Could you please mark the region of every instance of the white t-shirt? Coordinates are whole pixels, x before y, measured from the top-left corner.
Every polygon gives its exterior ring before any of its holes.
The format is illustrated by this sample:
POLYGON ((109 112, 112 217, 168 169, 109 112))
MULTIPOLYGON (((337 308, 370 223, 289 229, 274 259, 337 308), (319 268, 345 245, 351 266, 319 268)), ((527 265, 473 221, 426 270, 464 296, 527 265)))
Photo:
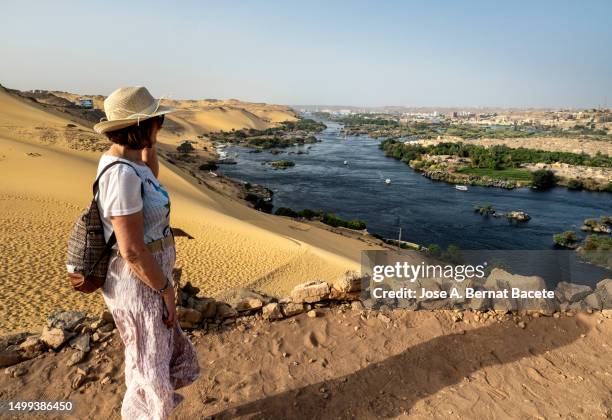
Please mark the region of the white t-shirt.
POLYGON ((97 201, 101 214, 105 237, 107 242, 113 230, 110 220, 111 216, 123 216, 143 211, 144 223, 144 240, 146 244, 170 235, 169 221, 170 209, 170 202, 168 193, 156 178, 148 166, 135 163, 125 159, 103 154, 100 159, 97 172, 97 177, 104 167, 116 160, 128 162, 131 166, 124 164, 117 164, 108 169, 99 179, 97 201), (141 190, 141 184, 144 188, 144 196, 141 190))

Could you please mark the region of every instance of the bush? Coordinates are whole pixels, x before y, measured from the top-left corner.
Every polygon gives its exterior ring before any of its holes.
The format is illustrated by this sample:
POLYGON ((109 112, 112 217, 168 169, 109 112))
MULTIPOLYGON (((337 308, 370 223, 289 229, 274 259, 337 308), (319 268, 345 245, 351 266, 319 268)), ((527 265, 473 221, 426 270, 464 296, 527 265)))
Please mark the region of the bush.
POLYGON ((568 183, 567 187, 571 190, 581 190, 585 187, 584 186, 583 182, 577 179, 571 179, 568 183))
POLYGON ((185 153, 183 154, 189 153, 195 150, 191 142, 187 141, 183 141, 176 149, 181 153, 185 153))
POLYGON ((542 169, 532 172, 532 183, 533 187, 539 190, 543 190, 551 188, 556 185, 556 178, 553 172, 549 170, 542 169))
POLYGON ((321 216, 321 212, 316 211, 309 209, 302 209, 304 210, 298 212, 298 216, 303 218, 310 219, 308 220, 321 216))
POLYGON ((435 244, 430 244, 427 248, 427 252, 434 256, 438 257, 439 256, 442 254, 442 251, 439 245, 435 244))
POLYGON ((209 171, 218 169, 218 167, 216 163, 214 162, 208 162, 201 164, 199 167, 200 170, 209 170, 209 171))
POLYGON ((575 248, 578 241, 577 234, 573 231, 566 231, 559 234, 554 234, 553 238, 555 245, 562 247, 569 248, 575 248))
POLYGON ((290 217, 298 217, 298 213, 291 209, 292 208, 284 207, 279 207, 275 212, 274 214, 276 215, 290 217))

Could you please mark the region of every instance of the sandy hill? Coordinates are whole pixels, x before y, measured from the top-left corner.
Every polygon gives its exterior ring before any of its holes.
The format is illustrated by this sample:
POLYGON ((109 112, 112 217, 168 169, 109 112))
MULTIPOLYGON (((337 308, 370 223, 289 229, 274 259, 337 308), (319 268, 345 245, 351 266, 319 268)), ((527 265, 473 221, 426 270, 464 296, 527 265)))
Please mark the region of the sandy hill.
MULTIPOLYGON (((64 266, 66 239, 74 220, 90 199, 90 191, 99 155, 109 145, 105 139, 92 133, 88 125, 75 122, 71 115, 46 109, 42 104, 11 94, 0 87, 0 222, 3 227, 0 231, 0 275, 4 290, 0 297, 0 310, 4 315, 0 321, 0 333, 18 329, 30 329, 40 324, 51 308, 82 308, 91 311, 102 308, 103 303, 98 295, 84 297, 67 288, 64 266)), ((234 200, 218 194, 182 177, 173 165, 162 162, 160 180, 170 190, 173 207, 172 224, 191 235, 195 239, 178 238, 178 265, 182 265, 184 275, 208 294, 217 295, 235 286, 254 285, 269 293, 285 293, 296 283, 318 278, 332 279, 342 274, 345 270, 358 268, 362 242, 342 237, 318 228, 255 211, 234 200)), ((184 119, 198 129, 207 125, 225 127, 255 121, 255 113, 233 109, 222 112, 217 105, 199 112, 219 118, 184 119)))
MULTIPOLYGON (((163 99, 162 104, 179 109, 179 112, 168 116, 168 123, 166 127, 171 132, 177 136, 197 136, 216 131, 228 131, 246 128, 265 129, 284 121, 292 121, 297 119, 296 113, 290 107, 272 104, 245 102, 234 99, 222 100, 213 99, 193 100, 185 100, 163 99)), ((79 98, 87 98, 92 99, 95 108, 102 110, 105 97, 100 95, 79 95, 71 93, 58 91, 52 91, 47 93, 58 99, 73 103, 79 98)))

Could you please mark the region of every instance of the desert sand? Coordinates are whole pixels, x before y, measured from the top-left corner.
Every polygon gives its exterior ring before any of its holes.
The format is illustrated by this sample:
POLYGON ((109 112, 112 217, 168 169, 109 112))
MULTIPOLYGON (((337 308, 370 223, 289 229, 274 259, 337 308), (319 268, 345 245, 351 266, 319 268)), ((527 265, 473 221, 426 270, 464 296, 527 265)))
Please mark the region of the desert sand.
MULTIPOLYGON (((599 313, 533 318, 525 317, 526 326, 523 330, 510 320, 478 319, 475 313, 466 313, 463 322, 454 322, 449 311, 395 311, 385 314, 351 309, 349 305, 318 310, 320 315, 313 319, 303 314, 291 319, 271 323, 258 319, 245 319, 218 332, 195 332, 191 336, 198 352, 202 376, 192 385, 178 392, 186 398, 171 417, 175 419, 208 418, 309 418, 412 418, 416 419, 481 418, 521 419, 530 418, 609 418, 612 413, 612 375, 611 364, 612 320, 599 313)), ((20 376, 0 375, 0 399, 5 400, 71 400, 75 406, 73 413, 43 418, 120 418, 121 401, 125 388, 123 380, 123 347, 116 333, 104 343, 96 345, 82 365, 88 372, 88 381, 76 391, 69 387, 74 368, 66 368, 66 363, 76 350, 67 347, 58 353, 51 352, 20 364, 20 376)))
MULTIPOLYGON (((0 276, 4 291, 0 296, 0 309, 4 315, 0 320, 0 333, 39 327, 52 309, 83 309, 94 313, 104 308, 100 295, 84 296, 71 290, 65 278, 66 240, 74 220, 91 199, 91 188, 99 156, 110 144, 104 137, 93 134, 88 121, 9 93, 0 88, 0 253, 0 276)), ((182 266, 185 275, 205 293, 215 296, 232 287, 253 286, 272 294, 285 293, 298 283, 318 278, 332 280, 350 269, 358 269, 363 243, 316 227, 258 212, 231 198, 223 196, 183 177, 172 164, 161 162, 160 180, 169 190, 172 202, 172 226, 183 230, 195 239, 177 238, 178 265, 182 266)), ((275 119, 296 117, 287 107, 246 104, 241 109, 239 101, 222 102, 224 110, 214 106, 179 112, 174 121, 178 124, 189 124, 190 130, 165 133, 160 140, 162 147, 177 144, 184 135, 191 136, 208 130, 268 126, 275 122, 259 118, 256 113, 275 119)), ((197 106, 189 102, 184 108, 197 106)))

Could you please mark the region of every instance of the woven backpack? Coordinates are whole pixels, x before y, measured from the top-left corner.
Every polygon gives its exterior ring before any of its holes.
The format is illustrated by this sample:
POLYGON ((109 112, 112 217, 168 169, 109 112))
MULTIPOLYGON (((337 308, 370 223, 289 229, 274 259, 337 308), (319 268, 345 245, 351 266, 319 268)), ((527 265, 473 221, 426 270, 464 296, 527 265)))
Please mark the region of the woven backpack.
MULTIPOLYGON (((98 187, 99 179, 108 169, 117 164, 125 164, 131 167, 138 174, 135 168, 130 164, 124 161, 114 161, 103 168, 93 185, 93 198, 88 208, 81 213, 77 220, 69 237, 67 252, 67 261, 68 279, 75 290, 85 293, 91 293, 103 286, 106 278, 111 250, 116 241, 115 233, 113 231, 107 243, 105 239, 103 226, 96 198, 98 187)), ((141 185, 141 194, 143 194, 143 189, 141 185)))

